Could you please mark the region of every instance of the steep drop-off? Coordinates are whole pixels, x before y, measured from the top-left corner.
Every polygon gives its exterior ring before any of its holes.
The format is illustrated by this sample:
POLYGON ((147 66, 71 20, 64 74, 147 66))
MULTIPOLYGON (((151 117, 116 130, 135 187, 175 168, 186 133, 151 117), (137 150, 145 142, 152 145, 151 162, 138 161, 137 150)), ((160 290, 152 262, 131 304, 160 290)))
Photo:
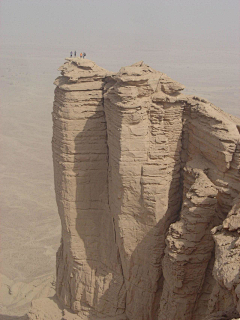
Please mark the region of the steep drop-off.
POLYGON ((184 86, 141 62, 122 68, 116 75, 101 68, 88 59, 70 58, 60 69, 62 76, 56 79, 55 98, 53 112, 53 154, 56 198, 62 225, 62 241, 57 254, 57 284, 56 289, 58 306, 50 301, 35 301, 29 315, 29 319, 88 319, 170 320, 199 320, 222 313, 238 314, 240 291, 239 239, 240 221, 239 204, 236 200, 240 192, 240 120, 228 115, 204 99, 182 94, 184 86))

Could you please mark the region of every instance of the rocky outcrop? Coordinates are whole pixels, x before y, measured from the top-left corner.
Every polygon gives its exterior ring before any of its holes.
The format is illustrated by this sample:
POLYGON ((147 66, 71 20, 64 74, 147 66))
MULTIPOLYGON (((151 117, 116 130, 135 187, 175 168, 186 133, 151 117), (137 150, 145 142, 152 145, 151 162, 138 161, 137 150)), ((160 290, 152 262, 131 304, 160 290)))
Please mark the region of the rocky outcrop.
POLYGON ((1 291, 0 316, 0 320, 13 319, 19 319, 26 320, 26 316, 24 316, 29 310, 30 305, 32 300, 49 297, 53 297, 55 294, 55 278, 52 274, 51 276, 47 275, 38 277, 32 281, 27 282, 15 281, 8 278, 4 275, 0 274, 1 291))
POLYGON ((240 239, 239 235, 240 231, 240 196, 235 201, 235 203, 232 208, 227 217, 220 226, 215 227, 212 232, 215 243, 215 260, 213 274, 217 281, 209 304, 209 308, 212 312, 216 311, 218 300, 215 296, 221 295, 229 298, 224 300, 224 310, 235 310, 237 316, 240 314, 240 239))
POLYGON ((118 74, 107 80, 107 90, 104 97, 104 109, 106 114, 109 155, 109 199, 110 211, 114 219, 116 235, 116 242, 119 249, 126 293, 126 304, 125 311, 128 319, 156 319, 161 291, 160 285, 162 274, 161 261, 164 253, 165 243, 165 235, 170 224, 177 219, 181 204, 181 181, 180 176, 181 162, 182 106, 178 103, 174 104, 169 102, 164 105, 160 102, 158 92, 166 91, 178 95, 178 91, 184 88, 161 73, 156 71, 141 63, 137 63, 132 66, 121 69, 118 74))
POLYGON ((108 185, 108 161, 107 128, 103 105, 103 94, 104 78, 111 73, 97 66, 92 61, 76 59, 68 62, 61 68, 62 76, 55 80, 56 87, 53 114, 54 125, 53 130, 53 151, 55 186, 57 203, 62 225, 62 242, 57 254, 57 295, 64 304, 73 311, 87 316, 96 315, 100 317, 104 315, 114 316, 125 311, 125 291, 121 265, 119 257, 119 250, 115 240, 113 217, 110 213, 108 185))
MULTIPOLYGON (((56 198, 62 225, 62 242, 57 254, 57 297, 62 305, 61 310, 67 308, 64 319, 78 319, 181 320, 197 320, 228 310, 239 311, 239 252, 238 247, 239 205, 232 206, 240 191, 240 151, 239 136, 240 120, 226 114, 206 100, 182 94, 184 86, 141 62, 121 69, 117 74, 110 73, 89 60, 70 58, 60 69, 62 76, 56 79, 55 98, 53 112, 53 154, 56 198), (211 229, 223 223, 223 227, 215 229, 212 235, 211 229), (234 264, 234 276, 230 271, 234 264), (230 260, 227 256, 233 250, 230 260)), ((42 319, 44 302, 35 301, 29 319, 42 319), (35 310, 41 310, 37 318, 35 310)))
POLYGON ((187 159, 184 169, 183 203, 179 221, 171 225, 166 240, 166 249, 163 261, 164 279, 164 287, 161 302, 159 319, 203 319, 208 310, 208 300, 214 286, 214 280, 212 276, 212 270, 214 242, 211 233, 213 227, 220 224, 230 208, 233 200, 239 193, 239 155, 238 151, 239 145, 239 136, 236 125, 225 116, 212 105, 197 98, 193 99, 187 98, 184 119, 185 123, 183 145, 185 149, 184 159, 187 159))

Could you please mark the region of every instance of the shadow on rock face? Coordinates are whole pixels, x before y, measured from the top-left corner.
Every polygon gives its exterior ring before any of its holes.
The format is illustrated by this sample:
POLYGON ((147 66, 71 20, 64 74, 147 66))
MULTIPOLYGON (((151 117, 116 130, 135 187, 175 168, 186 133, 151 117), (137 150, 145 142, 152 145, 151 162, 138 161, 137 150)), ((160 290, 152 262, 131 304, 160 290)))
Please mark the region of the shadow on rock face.
MULTIPOLYGON (((83 130, 75 138, 74 176, 76 188, 76 215, 74 236, 71 251, 76 258, 73 264, 74 266, 72 273, 71 288, 74 296, 80 300, 73 302, 71 308, 76 312, 86 312, 90 316, 103 315, 113 317, 123 314, 127 311, 127 316, 133 319, 153 319, 157 317, 162 289, 162 260, 164 253, 166 232, 170 224, 176 221, 181 207, 182 197, 182 178, 179 174, 178 179, 170 179, 166 201, 166 209, 163 216, 158 219, 150 218, 152 225, 146 227, 146 219, 152 215, 146 193, 149 187, 139 185, 140 191, 136 198, 138 212, 133 218, 129 213, 128 220, 134 218, 135 228, 128 228, 128 223, 124 226, 123 221, 113 209, 115 198, 111 194, 115 192, 114 187, 118 189, 118 184, 123 182, 123 177, 118 173, 119 168, 112 168, 116 163, 109 163, 109 148, 115 147, 107 145, 107 136, 105 114, 100 110, 87 120, 83 130), (125 226, 129 235, 129 241, 136 241, 134 248, 129 254, 127 242, 128 238, 121 234, 125 232, 125 226), (110 179, 114 180, 110 192, 109 189, 110 179), (118 177, 111 175, 114 170, 118 177)), ((172 175, 179 173, 179 162, 175 164, 172 175)), ((141 178, 142 168, 140 163, 139 171, 137 179, 141 178)), ((123 206, 122 199, 116 199, 119 203, 119 207, 123 206)), ((130 198, 135 191, 128 190, 130 198)), ((179 135, 179 144, 182 139, 179 135)), ((134 245, 130 242, 129 247, 134 245)))
POLYGON ((106 127, 106 122, 104 113, 101 108, 94 113, 86 122, 84 129, 75 139, 75 145, 76 155, 74 163, 74 171, 76 182, 76 229, 78 237, 75 240, 77 244, 74 250, 74 254, 77 258, 74 265, 76 268, 76 275, 78 283, 77 294, 80 298, 80 304, 76 303, 76 307, 87 313, 91 316, 98 315, 103 315, 115 317, 124 313, 125 307, 125 292, 124 283, 118 248, 114 238, 116 237, 114 228, 113 217, 110 213, 108 187, 108 153, 106 127))

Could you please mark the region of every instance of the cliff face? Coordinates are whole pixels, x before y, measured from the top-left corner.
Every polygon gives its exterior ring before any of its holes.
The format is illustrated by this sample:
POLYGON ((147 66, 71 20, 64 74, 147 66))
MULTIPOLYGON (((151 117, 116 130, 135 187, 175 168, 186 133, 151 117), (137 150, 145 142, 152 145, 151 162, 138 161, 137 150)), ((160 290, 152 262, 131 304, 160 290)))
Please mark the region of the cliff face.
POLYGON ((57 295, 62 302, 73 311, 85 314, 95 314, 99 315, 108 314, 113 315, 122 314, 125 308, 125 291, 118 247, 115 241, 115 235, 113 217, 110 212, 109 203, 108 178, 108 161, 107 128, 103 103, 103 92, 104 78, 110 73, 91 62, 82 59, 79 66, 77 58, 75 62, 70 61, 61 68, 63 77, 59 77, 55 82, 57 86, 55 93, 53 116, 54 125, 53 130, 53 150, 55 185, 57 203, 62 224, 62 242, 57 254, 57 295))
POLYGON ((240 192, 240 167, 239 120, 228 115, 210 103, 202 99, 181 94, 184 87, 162 73, 158 72, 141 62, 122 69, 115 75, 97 66, 92 61, 76 58, 70 59, 60 68, 62 74, 55 82, 56 86, 53 114, 53 153, 56 197, 62 225, 62 242, 57 254, 57 296, 64 306, 83 319, 122 319, 197 320, 224 311, 240 312, 239 301, 240 296, 239 281, 239 203, 233 204, 240 192), (224 223, 222 227, 213 228, 224 223))
POLYGON ((163 86, 171 86, 172 94, 177 94, 183 87, 177 83, 173 84, 171 80, 161 73, 153 70, 144 64, 140 63, 129 67, 122 68, 117 75, 107 80, 107 91, 104 96, 104 109, 106 113, 109 154, 109 202, 110 210, 114 220, 116 236, 116 243, 119 249, 126 294, 126 304, 125 311, 128 319, 152 319, 156 318, 162 287, 162 272, 161 261, 164 253, 165 243, 165 235, 170 224, 177 219, 181 204, 181 181, 180 176, 181 156, 182 115, 183 109, 180 103, 173 104, 169 102, 164 105, 160 102, 158 94, 163 86))

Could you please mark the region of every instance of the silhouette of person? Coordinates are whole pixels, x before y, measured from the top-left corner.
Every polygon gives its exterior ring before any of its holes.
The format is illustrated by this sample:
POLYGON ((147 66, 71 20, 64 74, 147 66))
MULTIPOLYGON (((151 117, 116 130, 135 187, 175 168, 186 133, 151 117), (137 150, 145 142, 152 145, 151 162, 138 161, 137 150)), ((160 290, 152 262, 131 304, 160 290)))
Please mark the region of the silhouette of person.
POLYGON ((70 53, 70 57, 72 57, 72 50, 70 53))
POLYGON ((76 50, 74 53, 74 57, 76 57, 76 50))

